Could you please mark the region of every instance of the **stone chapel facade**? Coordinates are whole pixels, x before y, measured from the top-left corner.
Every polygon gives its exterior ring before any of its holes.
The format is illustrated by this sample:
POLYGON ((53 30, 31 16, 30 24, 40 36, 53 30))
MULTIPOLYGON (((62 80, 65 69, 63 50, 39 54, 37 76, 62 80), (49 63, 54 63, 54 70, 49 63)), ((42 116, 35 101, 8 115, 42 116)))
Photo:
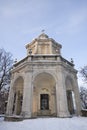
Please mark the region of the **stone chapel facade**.
MULTIPOLYGON (((23 116, 23 118, 28 118, 46 116, 67 117, 74 114, 79 115, 81 111, 80 100, 78 85, 77 80, 77 70, 74 69, 74 65, 72 61, 70 62, 65 59, 61 56, 61 50, 62 46, 53 39, 48 37, 44 32, 40 36, 35 39, 30 43, 26 45, 27 52, 27 56, 23 59, 20 61, 15 63, 13 68, 11 72, 12 74, 11 79, 11 83, 9 95, 7 108, 6 115, 9 116, 16 115, 23 116)), ((21 54, 21 49, 20 52, 21 54)))

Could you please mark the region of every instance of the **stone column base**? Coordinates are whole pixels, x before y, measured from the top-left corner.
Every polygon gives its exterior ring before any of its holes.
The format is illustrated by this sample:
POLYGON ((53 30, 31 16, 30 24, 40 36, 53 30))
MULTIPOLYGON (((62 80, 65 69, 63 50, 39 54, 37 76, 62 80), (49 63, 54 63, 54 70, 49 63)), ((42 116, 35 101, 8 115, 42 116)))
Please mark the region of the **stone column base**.
POLYGON ((21 112, 21 116, 24 118, 31 118, 31 113, 27 112, 21 112))
POLYGON ((68 113, 70 112, 59 112, 57 116, 58 117, 63 118, 67 118, 72 116, 68 113))

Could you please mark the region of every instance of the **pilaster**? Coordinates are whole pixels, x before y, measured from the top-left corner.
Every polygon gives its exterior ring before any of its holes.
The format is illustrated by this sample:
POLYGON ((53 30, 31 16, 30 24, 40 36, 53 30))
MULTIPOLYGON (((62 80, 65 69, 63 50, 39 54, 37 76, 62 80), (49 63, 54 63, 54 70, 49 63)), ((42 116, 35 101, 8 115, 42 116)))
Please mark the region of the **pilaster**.
POLYGON ((57 71, 59 72, 57 73, 58 81, 56 87, 56 93, 57 107, 57 117, 69 117, 68 107, 67 106, 67 100, 65 86, 64 80, 65 82, 64 78, 63 69, 62 71, 62 66, 59 66, 57 71))
POLYGON ((79 91, 77 80, 75 80, 75 81, 74 85, 75 83, 74 89, 74 93, 76 106, 76 113, 78 115, 76 116, 81 115, 81 103, 79 91))
POLYGON ((9 94, 7 107, 6 114, 7 115, 11 116, 12 114, 13 105, 14 99, 14 93, 13 88, 10 88, 10 90, 9 94))
POLYGON ((25 73, 24 87, 23 100, 22 109, 22 113, 21 114, 26 118, 30 118, 31 117, 32 107, 32 76, 31 71, 30 73, 29 71, 25 73))

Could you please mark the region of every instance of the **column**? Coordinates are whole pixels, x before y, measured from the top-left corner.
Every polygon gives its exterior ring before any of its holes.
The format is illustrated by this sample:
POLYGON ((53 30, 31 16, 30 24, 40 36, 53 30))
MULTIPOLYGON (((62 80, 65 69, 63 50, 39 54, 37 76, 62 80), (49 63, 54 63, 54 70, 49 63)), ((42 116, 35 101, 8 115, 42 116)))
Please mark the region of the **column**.
POLYGON ((58 80, 56 86, 56 93, 57 107, 57 116, 60 117, 69 117, 69 115, 67 103, 67 99, 65 85, 65 81, 63 71, 61 66, 59 66, 58 69, 58 73, 57 74, 58 80))
POLYGON ((15 107, 14 114, 16 115, 20 115, 21 111, 20 96, 20 91, 18 91, 17 90, 16 95, 15 107))
POLYGON ((16 115, 17 115, 17 111, 18 101, 18 92, 16 92, 16 96, 14 106, 14 110, 13 114, 16 115))
POLYGON ((37 90, 35 89, 37 89, 35 85, 33 88, 33 97, 32 110, 32 115, 33 117, 37 117, 37 105, 38 103, 37 96, 36 92, 37 94, 37 90))
POLYGON ((76 106, 76 113, 77 115, 81 115, 81 103, 79 91, 77 80, 76 79, 74 85, 75 83, 74 89, 74 93, 76 106))
POLYGON ((22 113, 21 114, 26 118, 30 118, 31 117, 32 109, 32 73, 30 72, 26 72, 25 74, 24 87, 23 100, 22 109, 22 113))
POLYGON ((8 100, 7 106, 6 115, 11 116, 12 114, 13 105, 14 99, 14 95, 13 88, 10 88, 10 90, 8 100))

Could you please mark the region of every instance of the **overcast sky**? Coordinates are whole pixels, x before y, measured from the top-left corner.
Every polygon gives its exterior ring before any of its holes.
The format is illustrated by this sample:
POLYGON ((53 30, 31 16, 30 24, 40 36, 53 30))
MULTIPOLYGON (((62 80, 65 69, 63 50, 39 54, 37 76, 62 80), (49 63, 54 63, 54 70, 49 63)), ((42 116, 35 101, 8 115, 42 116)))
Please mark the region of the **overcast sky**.
POLYGON ((85 65, 87 65, 87 0, 0 0, 0 48, 4 48, 5 50, 11 52, 13 55, 13 59, 17 58, 19 60, 25 57, 26 55, 26 51, 25 46, 26 44, 31 42, 32 40, 40 35, 42 30, 44 29, 46 34, 50 37, 54 39, 59 43, 62 44, 62 56, 68 60, 70 61, 70 58, 73 58, 77 70, 85 65))

